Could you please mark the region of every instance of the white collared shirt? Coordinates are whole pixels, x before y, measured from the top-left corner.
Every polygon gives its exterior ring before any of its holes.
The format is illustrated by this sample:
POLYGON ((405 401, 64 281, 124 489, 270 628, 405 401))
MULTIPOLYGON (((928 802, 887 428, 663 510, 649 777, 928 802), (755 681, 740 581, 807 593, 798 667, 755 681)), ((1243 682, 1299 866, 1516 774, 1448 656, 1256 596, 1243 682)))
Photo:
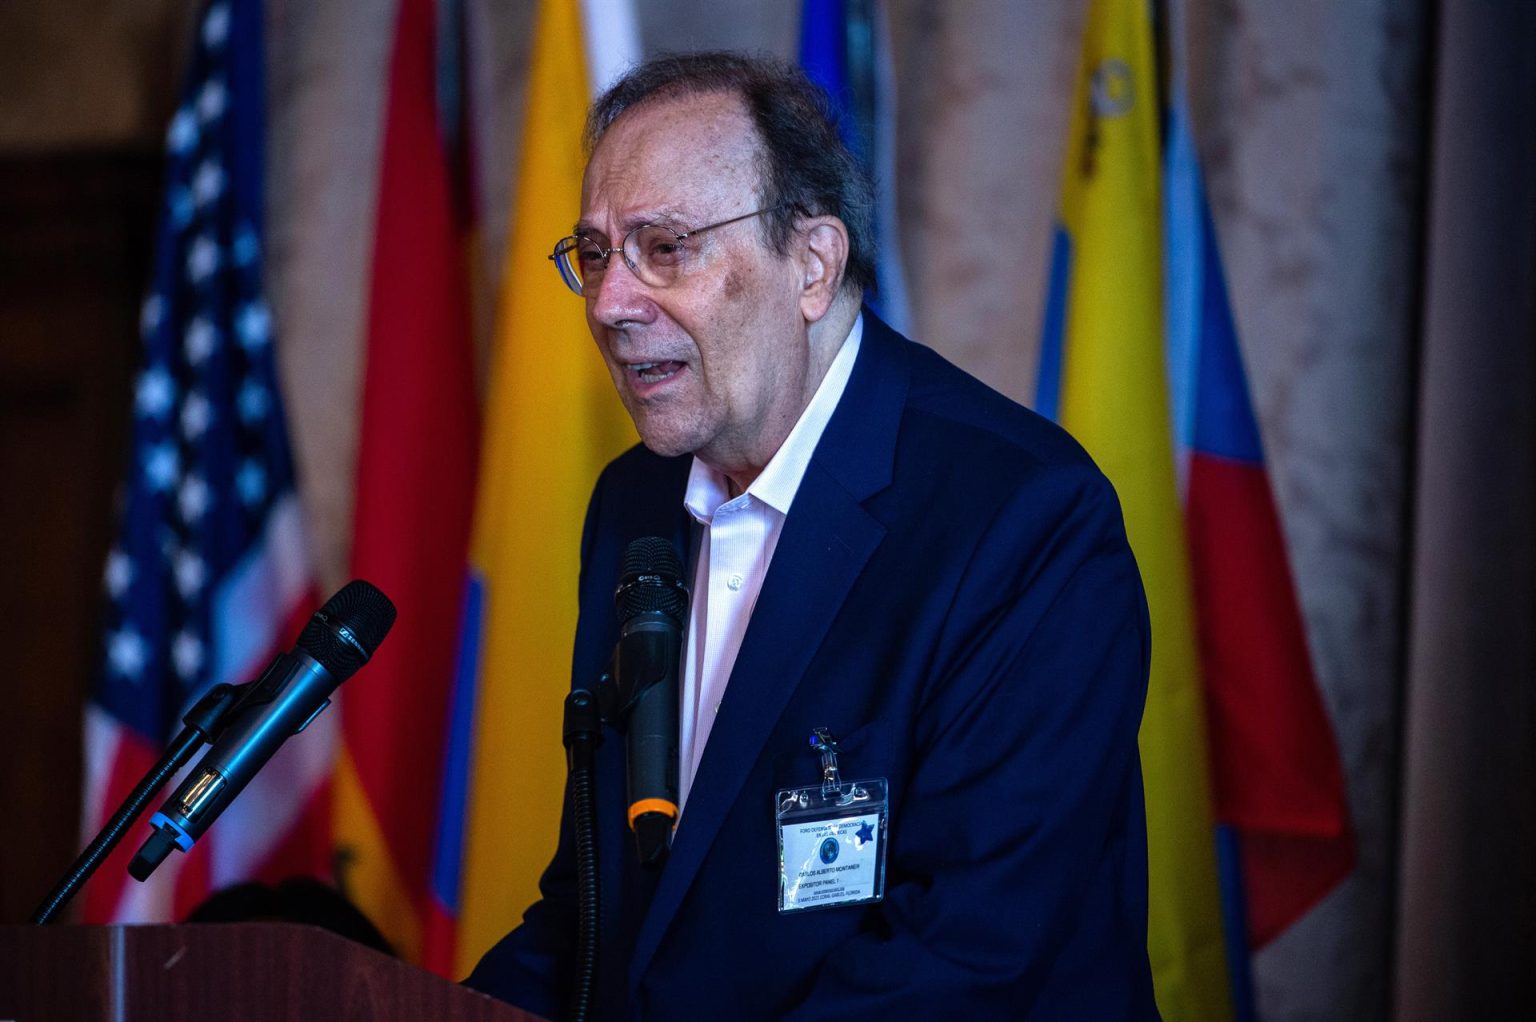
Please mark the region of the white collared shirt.
POLYGON ((693 583, 680 704, 679 753, 679 806, 684 806, 787 514, 815 449, 848 383, 861 341, 863 322, 860 314, 806 408, 771 461, 741 495, 730 498, 727 478, 694 457, 684 497, 685 509, 704 526, 693 583))

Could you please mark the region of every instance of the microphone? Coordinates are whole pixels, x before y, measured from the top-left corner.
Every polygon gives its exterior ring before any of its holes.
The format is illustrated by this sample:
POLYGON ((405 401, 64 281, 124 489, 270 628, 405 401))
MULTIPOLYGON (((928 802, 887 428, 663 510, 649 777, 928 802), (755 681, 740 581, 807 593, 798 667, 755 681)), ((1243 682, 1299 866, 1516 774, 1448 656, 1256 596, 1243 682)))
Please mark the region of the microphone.
POLYGON ((689 596, 681 581, 681 565, 674 547, 664 539, 649 537, 632 541, 625 550, 615 600, 620 629, 614 655, 613 676, 627 725, 628 816, 642 866, 659 869, 669 852, 673 826, 678 815, 678 750, 679 672, 682 628, 689 596))
POLYGON ((328 704, 335 689, 367 662, 393 624, 397 613, 390 599, 368 582, 354 579, 333 596, 307 623, 294 649, 277 656, 258 680, 242 688, 243 694, 226 715, 220 735, 198 765, 149 822, 154 829, 128 867, 135 880, 145 881, 173 850, 188 851, 289 736, 301 732, 328 704))

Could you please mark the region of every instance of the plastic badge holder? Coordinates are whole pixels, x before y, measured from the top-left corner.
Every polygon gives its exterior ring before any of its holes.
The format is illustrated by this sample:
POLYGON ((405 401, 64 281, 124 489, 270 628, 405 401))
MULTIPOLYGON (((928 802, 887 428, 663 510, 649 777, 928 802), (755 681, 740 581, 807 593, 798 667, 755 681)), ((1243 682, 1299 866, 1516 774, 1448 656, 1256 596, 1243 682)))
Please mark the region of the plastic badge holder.
POLYGON ((836 743, 825 728, 817 728, 811 738, 811 747, 822 754, 822 784, 777 791, 775 816, 779 856, 779 913, 879 902, 883 897, 889 810, 886 778, 843 782, 837 765, 836 743))

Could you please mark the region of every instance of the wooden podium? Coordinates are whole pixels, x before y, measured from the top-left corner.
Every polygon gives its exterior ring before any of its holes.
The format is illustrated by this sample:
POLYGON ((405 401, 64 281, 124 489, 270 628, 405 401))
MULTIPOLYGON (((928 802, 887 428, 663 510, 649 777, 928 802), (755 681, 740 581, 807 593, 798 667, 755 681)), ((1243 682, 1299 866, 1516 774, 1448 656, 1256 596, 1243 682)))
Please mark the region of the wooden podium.
POLYGON ((238 923, 167 926, 0 926, 0 1022, 56 1022, 128 1020, 246 1022, 299 1019, 473 1022, 539 1022, 534 1016, 318 928, 282 923, 238 923))

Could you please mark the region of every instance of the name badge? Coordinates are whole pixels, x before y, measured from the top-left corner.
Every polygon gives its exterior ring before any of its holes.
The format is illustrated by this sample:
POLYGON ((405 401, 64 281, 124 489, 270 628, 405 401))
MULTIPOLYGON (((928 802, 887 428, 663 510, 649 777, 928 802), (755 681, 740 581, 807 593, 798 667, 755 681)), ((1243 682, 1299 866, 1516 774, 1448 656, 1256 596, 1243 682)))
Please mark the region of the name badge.
POLYGON ((886 839, 888 834, 887 782, 884 778, 855 781, 842 781, 836 761, 836 743, 825 729, 819 728, 812 734, 811 746, 822 754, 823 780, 820 785, 778 790, 775 801, 779 859, 779 913, 879 902, 883 896, 886 839))

